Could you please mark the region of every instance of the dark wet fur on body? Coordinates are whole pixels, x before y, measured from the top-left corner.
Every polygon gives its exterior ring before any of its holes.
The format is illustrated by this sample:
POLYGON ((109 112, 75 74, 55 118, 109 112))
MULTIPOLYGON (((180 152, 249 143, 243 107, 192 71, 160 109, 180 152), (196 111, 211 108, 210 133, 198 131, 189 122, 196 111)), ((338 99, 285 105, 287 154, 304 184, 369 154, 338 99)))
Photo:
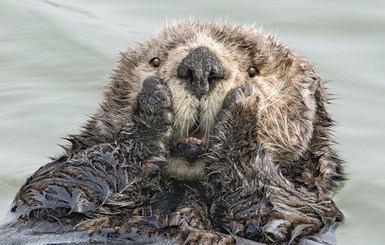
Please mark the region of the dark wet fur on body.
MULTIPOLYGON (((232 75, 236 80, 223 97, 211 127, 206 128, 208 137, 205 145, 182 144, 178 145, 174 142, 175 132, 178 128, 174 122, 178 119, 175 87, 179 84, 171 84, 157 72, 137 83, 140 76, 133 71, 141 61, 140 49, 125 54, 113 76, 100 110, 89 122, 81 133, 70 137, 71 145, 63 156, 42 167, 29 178, 17 194, 10 213, 10 218, 0 231, 0 237, 12 244, 45 243, 142 244, 313 244, 327 244, 323 236, 333 230, 344 217, 329 196, 331 190, 343 179, 341 162, 330 146, 329 128, 334 124, 325 108, 326 94, 318 77, 306 62, 290 72, 306 80, 300 82, 311 84, 315 103, 309 105, 312 109, 301 109, 307 102, 299 102, 295 99, 293 112, 265 102, 254 81, 239 82, 240 75, 232 75), (168 169, 170 155, 187 159, 187 166, 198 161, 204 163, 201 175, 191 178, 173 176, 168 169), (288 128, 267 131, 277 126, 267 120, 274 117, 274 110, 287 116, 288 128), (286 141, 282 137, 283 130, 294 137, 286 141), (312 126, 301 128, 301 124, 310 122, 312 126), (303 115, 297 120, 292 117, 303 115)), ((229 78, 228 67, 220 68, 214 54, 204 49, 196 48, 193 56, 206 55, 211 69, 216 69, 209 84, 215 88, 217 80, 229 78)), ((192 23, 180 31, 188 33, 190 25, 222 35, 219 30, 236 32, 229 39, 247 34, 233 26, 223 27, 217 24, 192 23)), ((186 90, 198 99, 212 93, 213 88, 205 89, 201 80, 192 80, 192 84, 196 83, 199 89, 186 86, 186 90)), ((171 48, 172 41, 178 42, 177 35, 170 31, 170 40, 166 40, 171 48)), ((192 58, 183 65, 196 66, 196 58, 192 58)), ((292 67, 298 57, 293 57, 293 61, 286 61, 285 66, 292 67)), ((262 74, 272 70, 267 66, 261 70, 262 74)), ((298 97, 300 93, 293 90, 286 89, 298 97)), ((238 42, 247 42, 240 38, 238 42)))

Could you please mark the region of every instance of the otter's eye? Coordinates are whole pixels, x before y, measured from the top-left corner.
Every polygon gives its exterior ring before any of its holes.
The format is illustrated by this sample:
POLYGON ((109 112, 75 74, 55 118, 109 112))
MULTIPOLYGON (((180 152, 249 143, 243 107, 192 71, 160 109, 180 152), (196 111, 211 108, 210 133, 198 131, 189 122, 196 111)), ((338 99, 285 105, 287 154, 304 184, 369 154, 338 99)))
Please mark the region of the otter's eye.
POLYGON ((251 68, 250 66, 247 70, 247 72, 250 78, 254 77, 260 74, 259 70, 253 66, 251 68))
POLYGON ((149 63, 153 66, 155 67, 159 67, 161 62, 160 63, 160 59, 156 57, 155 57, 151 59, 149 63))

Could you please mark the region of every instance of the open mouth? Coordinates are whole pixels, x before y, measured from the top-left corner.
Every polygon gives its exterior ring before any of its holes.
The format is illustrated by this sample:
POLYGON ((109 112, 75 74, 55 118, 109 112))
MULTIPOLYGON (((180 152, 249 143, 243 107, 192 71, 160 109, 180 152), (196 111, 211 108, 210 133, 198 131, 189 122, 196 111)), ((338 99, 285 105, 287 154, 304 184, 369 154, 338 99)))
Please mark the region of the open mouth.
POLYGON ((188 162, 192 163, 196 161, 205 151, 206 150, 205 145, 203 139, 204 135, 205 134, 197 129, 192 129, 194 130, 190 130, 189 136, 182 140, 175 146, 171 148, 171 153, 173 156, 184 157, 188 162))

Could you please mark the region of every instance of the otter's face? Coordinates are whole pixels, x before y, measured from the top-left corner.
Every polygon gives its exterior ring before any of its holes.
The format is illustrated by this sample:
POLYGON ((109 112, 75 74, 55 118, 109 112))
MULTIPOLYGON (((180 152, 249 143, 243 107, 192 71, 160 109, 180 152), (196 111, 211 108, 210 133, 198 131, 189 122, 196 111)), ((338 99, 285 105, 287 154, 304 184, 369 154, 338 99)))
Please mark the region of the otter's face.
POLYGON ((226 96, 230 90, 249 83, 253 87, 252 96, 258 97, 258 111, 255 111, 255 123, 258 133, 255 137, 270 155, 273 160, 279 161, 298 158, 307 148, 312 135, 315 110, 315 90, 319 85, 318 78, 309 64, 272 38, 252 29, 213 23, 197 23, 184 23, 167 27, 156 37, 149 40, 130 52, 123 54, 118 73, 119 77, 115 76, 113 85, 118 92, 117 87, 131 89, 131 94, 127 95, 127 90, 121 93, 121 100, 131 100, 140 90, 140 82, 134 85, 132 81, 142 81, 149 76, 161 77, 169 86, 172 96, 174 119, 172 142, 170 146, 171 152, 168 161, 168 173, 179 178, 193 178, 201 175, 205 162, 199 158, 208 149, 210 134, 218 113, 226 96))

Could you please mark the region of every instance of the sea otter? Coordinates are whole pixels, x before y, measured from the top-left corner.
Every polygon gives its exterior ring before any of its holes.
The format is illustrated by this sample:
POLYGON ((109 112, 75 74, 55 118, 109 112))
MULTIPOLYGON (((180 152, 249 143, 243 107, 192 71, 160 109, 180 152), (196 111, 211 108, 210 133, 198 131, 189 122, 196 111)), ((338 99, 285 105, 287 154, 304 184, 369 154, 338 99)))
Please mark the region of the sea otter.
POLYGON ((325 237, 344 217, 330 197, 330 192, 343 180, 342 161, 332 149, 330 131, 333 121, 326 109, 327 94, 322 81, 309 62, 280 43, 273 37, 251 28, 216 22, 192 21, 168 25, 156 36, 121 54, 121 58, 111 77, 99 109, 79 133, 68 138, 71 143, 63 154, 38 170, 29 178, 16 195, 6 222, 0 230, 0 239, 9 244, 85 244, 266 244, 322 244, 328 242, 325 237))

